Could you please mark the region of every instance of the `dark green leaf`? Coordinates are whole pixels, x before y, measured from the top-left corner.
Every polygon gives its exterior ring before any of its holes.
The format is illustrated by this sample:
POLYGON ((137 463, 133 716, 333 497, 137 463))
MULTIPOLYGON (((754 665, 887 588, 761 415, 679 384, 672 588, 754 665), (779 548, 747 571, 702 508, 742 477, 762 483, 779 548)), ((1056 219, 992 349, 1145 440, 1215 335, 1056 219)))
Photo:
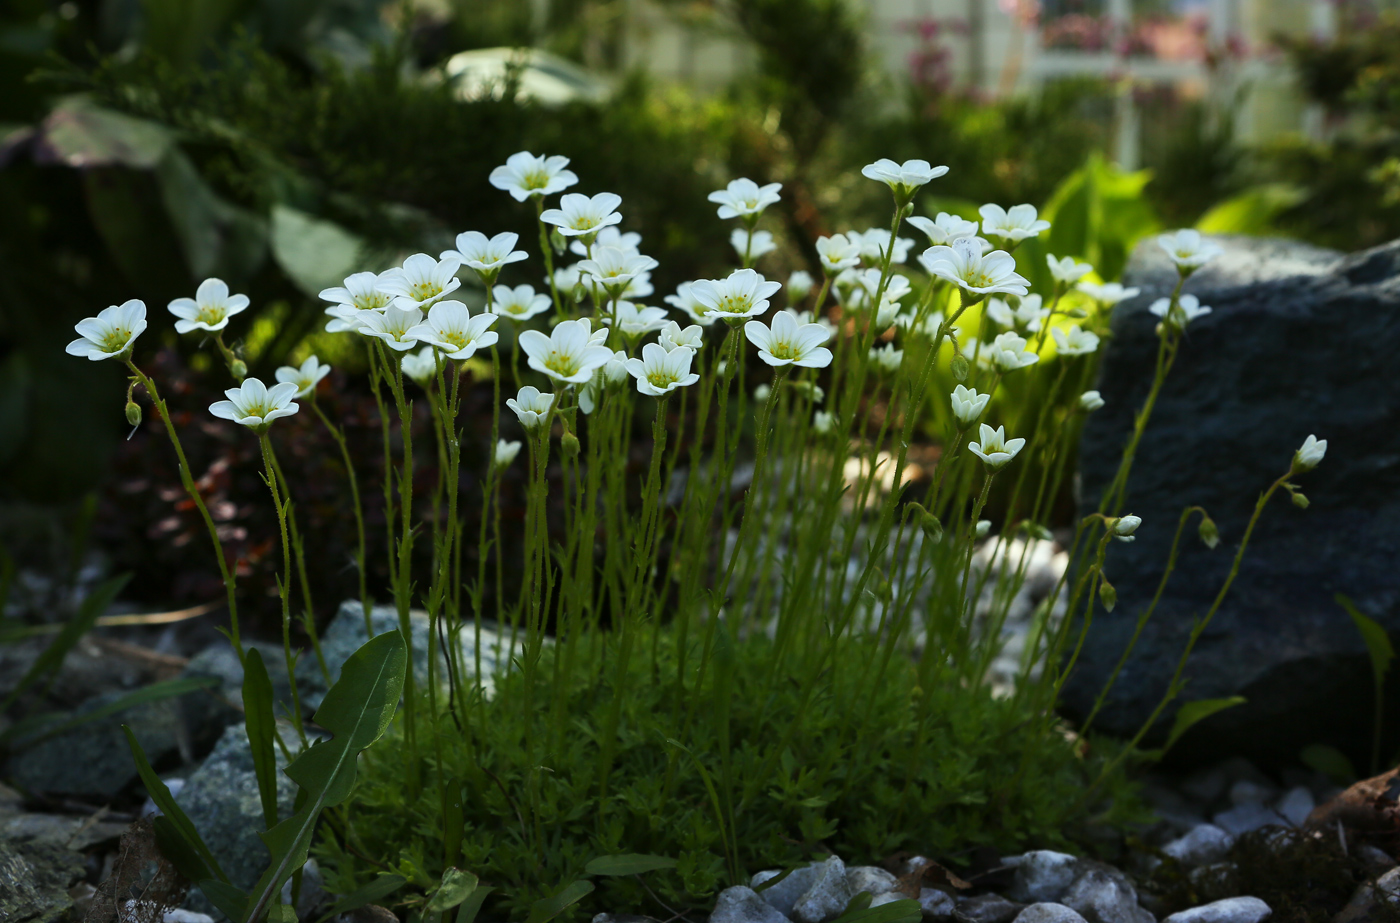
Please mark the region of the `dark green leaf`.
POLYGON ((14 737, 23 737, 28 730, 43 726, 43 732, 32 737, 25 737, 17 747, 24 748, 67 732, 90 722, 102 719, 137 706, 187 694, 220 685, 216 677, 201 676, 180 678, 158 682, 131 692, 90 711, 73 716, 56 724, 47 724, 47 715, 36 722, 26 720, 16 723, 0 735, 0 742, 14 737))
POLYGON ((1358 777, 1351 760, 1335 747, 1324 744, 1313 744, 1304 748, 1299 755, 1300 759, 1306 766, 1324 774, 1335 784, 1341 786, 1351 785, 1358 777))
POLYGON ((199 880, 198 885, 206 898, 230 920, 237 920, 241 918, 245 910, 248 898, 245 894, 230 884, 213 879, 199 880))
POLYGON ((179 836, 182 851, 196 853, 211 873, 224 883, 229 882, 227 877, 187 816, 179 806, 165 784, 153 771, 139 743, 129 727, 123 726, 139 774, 149 796, 170 822, 169 835, 179 836))
POLYGON ((340 284, 345 277, 362 267, 365 245, 363 240, 338 225, 282 205, 275 205, 272 212, 271 243, 274 257, 288 277, 309 297, 316 298, 322 289, 340 284))
POLYGON ((294 907, 283 904, 274 904, 268 909, 267 919, 268 923, 298 923, 297 916, 294 907))
POLYGON ((432 896, 425 908, 427 912, 442 912, 457 906, 477 889, 478 879, 475 874, 454 868, 448 868, 444 873, 440 887, 432 896))
POLYGON ((922 913, 919 902, 911 899, 894 901, 874 907, 867 907, 841 914, 833 923, 918 923, 922 913))
POLYGON ((760 893, 778 884, 790 876, 796 869, 791 867, 782 870, 778 875, 766 880, 752 888, 755 892, 760 893))
POLYGON ((493 889, 489 887, 480 886, 465 899, 458 909, 455 923, 473 923, 484 901, 493 889))
POLYGON ((260 653, 256 648, 248 649, 245 661, 242 697, 246 719, 246 729, 263 812, 265 829, 271 829, 278 822, 275 736, 277 732, 273 706, 273 687, 260 653))
POLYGON ((61 666, 67 654, 91 628, 96 620, 131 578, 127 573, 100 584, 83 601, 73 619, 66 623, 55 639, 36 659, 30 668, 0 704, 0 713, 6 712, 15 701, 49 671, 57 671, 61 666))
POLYGON ((317 923, 322 923, 345 912, 378 902, 398 890, 406 883, 407 879, 399 875, 384 875, 379 877, 348 895, 334 902, 322 916, 318 918, 317 923))
POLYGON ((1385 629, 1372 619, 1359 611, 1351 599, 1339 593, 1334 596, 1335 601, 1345 609, 1355 624, 1367 648, 1372 664, 1374 682, 1378 688, 1382 686, 1391 661, 1395 658, 1394 648, 1385 629))
POLYGON ((305 864, 315 826, 322 810, 346 800, 354 786, 357 755, 381 736, 391 720, 401 696, 408 658, 402 634, 393 630, 370 640, 345 662, 338 681, 328 690, 314 720, 334 736, 304 750, 285 770, 298 785, 303 803, 292 816, 260 835, 272 856, 272 864, 256 884, 243 923, 257 923, 287 880, 305 864))
POLYGON ((1248 700, 1241 696, 1194 701, 1185 703, 1179 709, 1165 745, 1162 749, 1163 754, 1170 749, 1184 733, 1197 723, 1223 710, 1243 704, 1248 700))
POLYGON ((594 890, 594 883, 584 880, 573 882, 553 897, 541 899, 532 904, 527 923, 545 923, 594 890))
POLYGON ((585 865, 585 872, 590 875, 609 876, 624 876, 638 874, 665 868, 674 868, 677 864, 677 860, 661 856, 638 854, 621 854, 597 857, 585 865))
POLYGON ((155 840, 160 851, 186 879, 196 882, 214 876, 197 851, 190 848, 174 823, 169 817, 162 814, 154 817, 152 823, 155 840))
POLYGON ((172 146, 170 131, 160 124, 135 118, 100 107, 80 97, 72 97, 61 102, 44 121, 43 131, 46 153, 67 166, 83 169, 101 166, 122 166, 140 169, 149 169, 155 166, 172 146))

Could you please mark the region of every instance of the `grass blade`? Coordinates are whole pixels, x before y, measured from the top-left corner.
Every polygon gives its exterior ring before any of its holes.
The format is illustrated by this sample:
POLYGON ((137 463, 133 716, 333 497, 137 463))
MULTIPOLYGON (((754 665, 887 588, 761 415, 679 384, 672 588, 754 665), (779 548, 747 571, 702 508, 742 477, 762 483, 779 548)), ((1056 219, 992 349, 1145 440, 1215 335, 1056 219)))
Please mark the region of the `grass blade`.
POLYGON ((163 781, 155 774, 134 734, 127 725, 121 726, 126 735, 141 779, 147 790, 148 794, 170 823, 170 831, 177 835, 184 849, 196 854, 212 874, 220 881, 227 884, 228 878, 188 817, 179 806, 163 781))
POLYGON ((594 883, 584 880, 579 880, 571 883, 556 895, 536 901, 532 904, 527 923, 545 923, 594 890, 594 883))
POLYGON ((245 661, 242 696, 245 712, 245 725, 253 762, 266 829, 274 827, 278 821, 276 760, 274 735, 277 733, 273 708, 273 687, 259 651, 250 647, 245 661))
POLYGON ((597 857, 586 864, 585 873, 590 875, 607 876, 627 876, 662 869, 676 867, 678 860, 661 856, 638 854, 620 854, 597 857))
MULTIPOLYGON (((158 682, 123 695, 89 712, 84 713, 47 727, 37 736, 24 740, 13 749, 23 749, 67 732, 90 722, 102 719, 137 706, 183 695, 218 686, 220 681, 216 678, 200 676, 174 679, 158 682)), ((22 738, 29 731, 43 726, 50 716, 44 716, 38 719, 20 721, 0 734, 0 744, 15 738, 22 738)))
POLYGON ((327 911, 317 919, 316 923, 324 923, 333 917, 381 900, 398 890, 408 881, 402 875, 383 875, 333 903, 327 911))

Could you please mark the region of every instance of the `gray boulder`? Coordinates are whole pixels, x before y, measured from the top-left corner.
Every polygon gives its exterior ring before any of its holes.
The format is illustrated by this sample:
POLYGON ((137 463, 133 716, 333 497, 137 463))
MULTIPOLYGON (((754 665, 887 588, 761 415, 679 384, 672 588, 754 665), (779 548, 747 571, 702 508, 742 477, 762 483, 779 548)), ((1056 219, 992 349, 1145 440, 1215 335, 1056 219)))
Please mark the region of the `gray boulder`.
POLYGON ((838 917, 854 895, 847 883, 844 863, 839 857, 833 856, 815 866, 817 873, 811 885, 794 903, 792 917, 800 923, 825 923, 838 917))
MULTIPOLYGON (((1069 888, 1080 870, 1079 859, 1072 855, 1049 850, 1036 850, 1014 858, 1014 881, 1007 894, 1011 899, 1025 903, 1055 902, 1059 900, 1069 888)), ((1013 864, 1010 860, 1002 860, 1006 864, 1013 864)))
POLYGON ((893 874, 882 868, 871 866, 858 866, 847 869, 846 874, 847 885, 852 893, 868 892, 875 896, 892 891, 896 886, 898 879, 893 874))
MULTIPOLYGON (((1172 752, 1178 763, 1199 763, 1223 753, 1246 754, 1275 764, 1293 758, 1304 745, 1326 741, 1361 755, 1367 752, 1372 682, 1364 643, 1333 594, 1343 592, 1400 641, 1400 571, 1394 560, 1400 533, 1400 377, 1390 373, 1400 352, 1400 241, 1348 257, 1295 242, 1223 237, 1224 255, 1191 277, 1184 288, 1214 310, 1191 323, 1137 452, 1124 510, 1144 518, 1132 544, 1112 543, 1105 567, 1120 600, 1114 612, 1097 612, 1062 704, 1071 716, 1085 716, 1114 667, 1159 581, 1182 508, 1202 504, 1218 524, 1223 544, 1212 552, 1193 539, 1183 543, 1177 571, 1096 720, 1100 730, 1126 736, 1136 731, 1164 693, 1195 618, 1205 613, 1230 569, 1233 545, 1241 538, 1260 491, 1287 470, 1292 454, 1311 432, 1330 441, 1327 457, 1317 469, 1296 479, 1312 505, 1302 511, 1278 496, 1259 522, 1235 586, 1197 645, 1185 672, 1189 700, 1244 695, 1248 704, 1220 712, 1195 727, 1172 752)), ((1134 254, 1124 280, 1144 293, 1116 307, 1098 386, 1107 403, 1087 421, 1081 443, 1080 515, 1096 510, 1149 388, 1158 342, 1148 305, 1169 293, 1176 278, 1155 240, 1145 241, 1134 254)), ((1170 729, 1179 699, 1154 727, 1157 741, 1170 729)))
POLYGON ((82 855, 53 844, 33 843, 23 846, 12 846, 0 839, 0 921, 7 923, 46 923, 59 919, 73 903, 68 893, 69 887, 84 875, 84 863, 82 855))
POLYGON ((1188 909, 1166 917, 1163 923, 1260 923, 1271 915, 1272 910, 1263 900, 1250 896, 1239 896, 1188 909))
POLYGON ((1136 891, 1126 875, 1114 868, 1095 862, 1085 862, 1081 871, 1060 902, 1077 912, 1090 923, 1156 923, 1154 915, 1139 905, 1136 891))
POLYGON ((955 916, 958 923, 1010 923, 1022 912, 1024 905, 1007 899, 997 894, 984 894, 957 899, 955 916))
POLYGON ((715 906, 709 917, 710 923, 790 923, 789 919, 770 904, 758 893, 746 886, 733 886, 720 892, 715 906))
POLYGON ((762 899, 785 916, 791 917, 797 900, 811 887, 820 874, 819 863, 812 863, 806 866, 794 869, 784 878, 768 888, 758 891, 759 886, 777 877, 782 873, 778 870, 765 870, 754 874, 751 879, 751 886, 762 899))
POLYGON ((1084 917, 1074 910, 1062 904, 1051 902, 1041 902, 1032 904, 1024 909, 1015 919, 1014 923, 1086 923, 1084 917))
POLYGON ((928 923, 944 923, 956 917, 956 901, 946 892, 938 889, 928 888, 921 888, 920 895, 918 899, 921 910, 922 919, 928 923))
POLYGON ((1163 853, 1186 866, 1193 867, 1217 862, 1224 858, 1234 841, 1234 836, 1220 827, 1212 824, 1200 824, 1183 836, 1163 847, 1163 853))

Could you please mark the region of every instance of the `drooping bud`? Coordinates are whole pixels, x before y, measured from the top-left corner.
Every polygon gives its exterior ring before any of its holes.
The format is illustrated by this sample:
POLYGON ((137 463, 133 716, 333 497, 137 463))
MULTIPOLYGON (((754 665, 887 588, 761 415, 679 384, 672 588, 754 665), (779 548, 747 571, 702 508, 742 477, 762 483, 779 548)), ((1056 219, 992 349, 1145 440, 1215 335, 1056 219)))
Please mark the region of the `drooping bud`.
POLYGON ((128 424, 134 427, 139 425, 142 420, 142 411, 140 406, 133 400, 128 400, 125 406, 125 416, 128 424))
POLYGON ((970 366, 968 361, 963 355, 959 354, 953 357, 951 365, 951 370, 955 379, 960 382, 966 381, 970 371, 970 366))
POLYGON ((580 450, 580 442, 576 435, 571 432, 566 431, 561 438, 560 442, 563 455, 567 458, 572 459, 576 458, 580 450))
POLYGON ((916 502, 912 502, 908 505, 914 510, 926 539, 933 544, 939 543, 942 539, 944 530, 941 521, 921 504, 916 502))
POLYGON ((1291 492, 1291 499, 1294 505, 1305 510, 1310 504, 1308 498, 1300 491, 1295 490, 1291 492))
POLYGON ((246 364, 243 360, 235 358, 229 364, 229 370, 232 376, 240 382, 247 376, 247 368, 246 364))
POLYGON ((975 528, 975 536, 978 538, 985 538, 990 532, 992 524, 990 520, 983 519, 977 522, 975 528))
POLYGON ((1117 595, 1116 590, 1113 586, 1106 578, 1101 576, 1100 581, 1100 597, 1105 610, 1110 612, 1115 608, 1117 601, 1117 595))
POLYGON ((567 248, 568 242, 556 227, 551 230, 549 237, 550 245, 556 255, 563 255, 567 248))
POLYGON ((1202 542, 1210 549, 1214 549, 1218 546, 1220 539, 1217 526, 1213 520, 1207 515, 1203 516, 1198 528, 1198 533, 1202 542))

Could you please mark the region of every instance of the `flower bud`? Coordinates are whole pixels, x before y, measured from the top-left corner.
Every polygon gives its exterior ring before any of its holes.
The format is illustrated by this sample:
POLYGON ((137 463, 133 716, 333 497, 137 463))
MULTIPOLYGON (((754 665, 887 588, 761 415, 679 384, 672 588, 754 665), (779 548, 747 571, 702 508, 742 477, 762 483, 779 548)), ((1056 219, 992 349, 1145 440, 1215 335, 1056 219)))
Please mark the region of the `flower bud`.
POLYGON ((1312 470, 1322 461, 1325 456, 1327 448, 1327 440, 1319 440, 1313 435, 1309 435, 1301 447, 1295 452, 1292 462, 1292 473, 1300 473, 1312 470))
POLYGON ((564 236, 560 232, 556 226, 551 231, 549 237, 550 245, 556 255, 563 255, 567 249, 568 243, 564 236))
POLYGON ((771 386, 766 383, 762 383, 754 388, 753 397, 756 402, 766 402, 771 395, 772 391, 771 386))
POLYGON ((142 420, 142 411, 139 405, 133 400, 128 400, 125 406, 125 416, 128 424, 134 427, 139 425, 142 420))
POLYGON ((1088 311, 1081 307, 1074 307, 1065 312, 1069 317, 1079 319, 1088 318, 1088 311))
POLYGON ((1106 578, 1101 576, 1100 581, 1100 597, 1105 610, 1110 612, 1115 608, 1117 601, 1117 597, 1116 590, 1113 586, 1106 578))
POLYGON ((1093 412, 1102 408, 1105 403, 1099 391, 1095 390, 1090 390, 1082 393, 1079 399, 1079 406, 1086 412, 1093 412))
POLYGON ((582 282, 578 282, 573 287, 569 295, 570 299, 576 303, 581 303, 588 297, 588 289, 582 282))
POLYGON ((245 362, 240 359, 233 359, 229 365, 229 370, 232 376, 241 382, 247 375, 247 367, 245 362))
POLYGON ((1131 541, 1135 538, 1134 533, 1142 522, 1141 518, 1134 515, 1129 515, 1116 518, 1110 521, 1110 528, 1115 538, 1124 541, 1131 541))
POLYGON ((1300 491, 1295 490, 1291 492, 1291 499, 1294 505, 1302 509, 1307 509, 1310 503, 1306 496, 1300 491))
POLYGON ((817 433, 825 435, 831 432, 832 426, 834 421, 834 417, 832 413, 824 411, 816 411, 814 415, 812 427, 817 433))
POLYGON ((959 354, 953 357, 951 365, 951 370, 955 379, 960 382, 966 381, 970 370, 969 362, 963 355, 959 354))
POLYGON ((1054 537, 1050 530, 1045 526, 1041 524, 1029 521, 1023 521, 1022 526, 1030 537, 1042 541, 1053 541, 1054 537))
POLYGON ((1201 540, 1209 549, 1213 549, 1217 547, 1220 541, 1218 529, 1213 520, 1207 514, 1203 516, 1198 528, 1198 533, 1201 540))
POLYGON ((985 538, 990 532, 992 524, 990 520, 983 519, 977 522, 975 528, 975 534, 976 538, 985 538))
POLYGON ((916 502, 910 502, 909 506, 918 516, 920 526, 927 540, 935 544, 941 541, 944 531, 941 521, 921 504, 916 502))
POLYGON ((561 438, 561 450, 564 456, 569 459, 576 458, 580 450, 580 442, 576 435, 571 432, 566 431, 561 438))

